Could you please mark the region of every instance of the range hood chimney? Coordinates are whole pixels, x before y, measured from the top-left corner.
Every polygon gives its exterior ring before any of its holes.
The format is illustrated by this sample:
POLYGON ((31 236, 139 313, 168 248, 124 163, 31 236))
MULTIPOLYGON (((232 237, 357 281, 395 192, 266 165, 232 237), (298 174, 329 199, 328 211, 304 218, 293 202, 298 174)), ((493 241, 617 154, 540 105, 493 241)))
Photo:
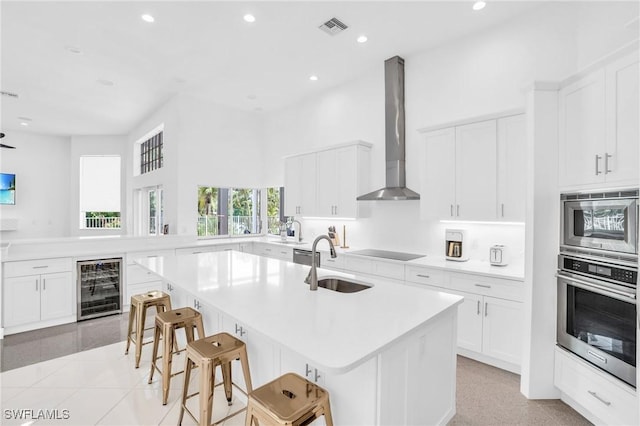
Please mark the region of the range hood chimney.
POLYGON ((420 195, 406 187, 405 164, 405 117, 404 94, 404 59, 398 56, 385 60, 385 149, 386 171, 386 187, 358 197, 357 200, 420 200, 420 195))

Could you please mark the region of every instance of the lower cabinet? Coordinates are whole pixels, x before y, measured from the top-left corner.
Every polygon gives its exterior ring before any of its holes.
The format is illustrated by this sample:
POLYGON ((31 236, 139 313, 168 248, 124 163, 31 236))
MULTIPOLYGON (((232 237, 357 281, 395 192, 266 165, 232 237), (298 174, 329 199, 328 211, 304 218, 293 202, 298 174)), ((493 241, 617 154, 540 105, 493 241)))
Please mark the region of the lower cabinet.
POLYGON ((598 424, 621 425, 639 425, 638 403, 639 404, 635 389, 611 376, 561 348, 556 347, 555 360, 554 384, 562 393, 562 399, 593 423, 598 424))
POLYGON ((75 321, 75 290, 70 259, 48 259, 35 261, 7 262, 4 269, 3 296, 3 325, 6 334, 10 334, 75 321), (46 271, 51 273, 32 274, 35 271, 46 271))

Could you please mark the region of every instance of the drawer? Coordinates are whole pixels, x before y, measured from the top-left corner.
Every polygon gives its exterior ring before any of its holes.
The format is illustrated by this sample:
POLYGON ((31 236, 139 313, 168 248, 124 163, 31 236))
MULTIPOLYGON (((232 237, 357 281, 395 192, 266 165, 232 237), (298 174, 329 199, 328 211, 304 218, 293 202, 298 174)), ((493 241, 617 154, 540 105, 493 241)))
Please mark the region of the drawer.
POLYGON ((373 269, 372 273, 379 276, 401 280, 405 280, 405 266, 402 264, 389 262, 379 261, 373 261, 373 269))
POLYGON ((11 262, 7 262, 3 265, 5 277, 13 277, 63 272, 68 272, 72 271, 72 262, 71 258, 56 258, 54 259, 47 259, 23 261, 11 262))
POLYGON ((127 262, 130 265, 135 264, 134 259, 137 258, 146 257, 169 256, 174 255, 175 251, 173 249, 169 250, 162 250, 150 251, 130 252, 126 254, 127 262))
POLYGON ((126 274, 126 281, 127 285, 131 285, 141 283, 156 281, 161 280, 160 277, 154 274, 148 270, 141 266, 135 264, 133 265, 127 265, 126 274))
POLYGON ((639 424, 638 407, 638 401, 636 393, 631 387, 610 376, 560 348, 556 348, 554 384, 563 392, 600 420, 604 424, 635 425, 639 424))
POLYGON ((354 256, 346 256, 344 262, 344 269, 349 272, 373 274, 373 262, 372 260, 354 256))
POLYGON ((335 258, 331 258, 329 251, 321 251, 321 257, 320 255, 321 263, 321 268, 334 269, 340 270, 344 269, 345 257, 340 255, 335 258))
POLYGON ((405 280, 410 282, 435 286, 444 287, 448 286, 448 276, 446 272, 442 270, 416 266, 406 266, 405 271, 405 280))
POLYGON ((504 299, 522 302, 523 298, 524 288, 523 290, 524 283, 520 281, 511 280, 466 274, 451 272, 449 287, 453 289, 462 291, 504 299))

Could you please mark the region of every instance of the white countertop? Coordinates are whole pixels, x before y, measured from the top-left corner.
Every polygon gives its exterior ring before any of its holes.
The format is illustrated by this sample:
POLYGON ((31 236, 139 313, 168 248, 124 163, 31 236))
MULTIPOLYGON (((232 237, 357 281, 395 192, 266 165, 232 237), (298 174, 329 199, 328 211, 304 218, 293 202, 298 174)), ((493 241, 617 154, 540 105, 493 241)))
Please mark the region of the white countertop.
POLYGON ((163 256, 135 259, 138 263, 206 303, 310 361, 325 372, 344 373, 381 352, 397 340, 462 302, 463 297, 402 284, 389 280, 368 278, 360 279, 354 275, 318 269, 318 277, 339 276, 371 284, 372 288, 356 293, 346 294, 320 288, 313 293, 304 281, 310 267, 289 262, 232 251, 163 256))

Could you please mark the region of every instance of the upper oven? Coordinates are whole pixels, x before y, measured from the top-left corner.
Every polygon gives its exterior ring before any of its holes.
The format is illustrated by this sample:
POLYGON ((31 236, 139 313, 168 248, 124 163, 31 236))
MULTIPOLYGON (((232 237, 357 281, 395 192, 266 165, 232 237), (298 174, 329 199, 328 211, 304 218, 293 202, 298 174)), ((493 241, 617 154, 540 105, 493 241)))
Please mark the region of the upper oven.
POLYGON ((638 254, 638 189, 634 190, 598 193, 561 194, 562 211, 561 232, 561 248, 573 248, 581 251, 597 253, 609 252, 613 255, 636 259, 638 254))

